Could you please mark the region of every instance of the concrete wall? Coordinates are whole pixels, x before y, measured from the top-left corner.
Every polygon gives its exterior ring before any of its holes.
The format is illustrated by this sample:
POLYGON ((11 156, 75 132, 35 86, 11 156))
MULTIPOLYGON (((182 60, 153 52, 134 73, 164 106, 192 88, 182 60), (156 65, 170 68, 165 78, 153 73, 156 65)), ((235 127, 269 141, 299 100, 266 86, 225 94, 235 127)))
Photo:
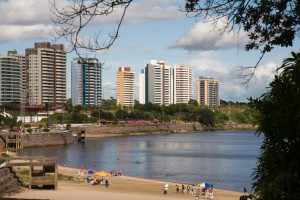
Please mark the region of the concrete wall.
POLYGON ((123 125, 117 126, 113 125, 95 126, 85 126, 84 128, 86 132, 86 134, 120 134, 129 133, 127 134, 134 133, 148 133, 160 131, 171 132, 188 132, 199 131, 203 131, 203 127, 199 124, 177 124, 179 125, 173 124, 160 124, 156 125, 127 125, 121 126, 123 125))
POLYGON ((23 143, 24 147, 45 146, 54 145, 59 145, 70 144, 74 142, 74 138, 71 133, 72 132, 68 132, 66 133, 48 133, 36 134, 24 135, 23 138, 23 143))

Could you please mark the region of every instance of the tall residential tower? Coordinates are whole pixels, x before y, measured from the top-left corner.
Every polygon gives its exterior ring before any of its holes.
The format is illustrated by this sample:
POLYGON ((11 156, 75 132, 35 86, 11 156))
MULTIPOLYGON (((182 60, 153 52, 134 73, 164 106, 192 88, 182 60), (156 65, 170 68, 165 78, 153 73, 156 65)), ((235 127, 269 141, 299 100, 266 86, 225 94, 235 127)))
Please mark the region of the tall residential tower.
POLYGON ((199 80, 197 80, 197 101, 200 106, 219 106, 220 104, 220 96, 219 92, 220 88, 220 81, 212 78, 203 77, 199 77, 199 80))
POLYGON ((189 100, 193 98, 193 75, 192 70, 190 67, 183 65, 178 65, 180 66, 175 66, 173 70, 174 92, 173 91, 174 98, 173 96, 174 102, 174 104, 181 103, 186 103, 186 105, 189 101, 189 100))
POLYGON ((19 59, 13 56, 7 55, 0 55, 0 103, 15 102, 20 103, 21 101, 21 89, 20 85, 21 81, 21 65, 19 59))
POLYGON ((35 43, 35 48, 29 48, 25 49, 27 61, 28 83, 28 103, 31 105, 41 105, 47 103, 61 104, 65 103, 66 99, 66 53, 62 44, 51 44, 48 42, 41 43, 35 43))
POLYGON ((129 107, 133 107, 134 105, 134 96, 135 98, 134 85, 135 73, 131 71, 130 67, 120 67, 117 72, 117 105, 125 106, 129 107))
POLYGON ((146 65, 145 70, 145 77, 144 75, 145 81, 145 103, 151 102, 151 103, 155 104, 166 105, 170 105, 172 102, 172 94, 171 73, 171 67, 167 65, 164 61, 151 60, 151 63, 146 65))
POLYGON ((97 59, 91 58, 83 58, 85 59, 74 58, 71 64, 71 96, 73 105, 80 105, 84 106, 89 105, 100 105, 102 100, 102 65, 97 59))

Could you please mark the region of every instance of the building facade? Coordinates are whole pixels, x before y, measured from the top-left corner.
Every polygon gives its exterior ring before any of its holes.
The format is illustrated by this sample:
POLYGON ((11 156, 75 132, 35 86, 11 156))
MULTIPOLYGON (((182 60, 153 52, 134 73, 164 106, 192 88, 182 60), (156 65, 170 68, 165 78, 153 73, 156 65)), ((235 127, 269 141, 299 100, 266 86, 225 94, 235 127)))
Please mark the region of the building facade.
POLYGON ((172 102, 172 93, 171 72, 171 67, 167 65, 164 61, 151 60, 151 63, 147 64, 145 68, 145 99, 145 103, 149 102, 154 104, 165 105, 170 105, 172 102))
POLYGON ((193 98, 193 75, 192 70, 190 67, 183 65, 178 65, 180 66, 175 66, 173 70, 173 81, 174 87, 173 96, 173 102, 174 104, 181 103, 186 103, 186 105, 189 101, 189 100, 193 98))
POLYGON ((139 103, 141 104, 145 104, 145 69, 142 69, 140 74, 139 75, 139 103))
POLYGON ((123 106, 132 107, 134 106, 134 98, 135 96, 134 87, 135 73, 131 71, 130 67, 120 67, 117 72, 117 82, 116 80, 117 86, 117 105, 121 105, 123 108, 123 106))
POLYGON ((16 102, 19 103, 21 102, 21 89, 20 85, 21 81, 21 65, 19 59, 13 56, 5 55, 0 55, 0 103, 16 102))
POLYGON ((80 105, 84 106, 89 105, 101 105, 102 99, 102 65, 97 59, 91 58, 80 59, 75 57, 71 63, 71 96, 73 105, 80 105))
POLYGON ((197 80, 197 85, 196 83, 197 91, 197 101, 200 106, 219 106, 220 104, 220 81, 212 78, 204 77, 199 77, 199 80, 197 80))
POLYGON ((31 105, 41 105, 46 103, 61 104, 65 103, 66 99, 66 62, 66 53, 62 44, 50 44, 48 41, 43 43, 35 43, 35 48, 27 48, 25 51, 27 61, 28 83, 27 89, 28 93, 28 103, 31 105))
POLYGON ((9 56, 16 57, 20 64, 20 90, 21 104, 26 104, 27 102, 27 92, 26 94, 27 88, 27 81, 28 83, 27 77, 26 60, 26 59, 25 55, 20 54, 16 53, 18 52, 14 50, 12 51, 8 51, 7 54, 9 56))

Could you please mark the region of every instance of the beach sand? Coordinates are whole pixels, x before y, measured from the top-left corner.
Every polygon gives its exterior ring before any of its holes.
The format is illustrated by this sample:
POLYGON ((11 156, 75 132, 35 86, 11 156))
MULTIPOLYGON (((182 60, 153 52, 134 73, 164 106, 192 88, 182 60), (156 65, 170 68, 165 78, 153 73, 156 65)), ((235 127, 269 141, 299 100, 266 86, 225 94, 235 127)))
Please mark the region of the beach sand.
MULTIPOLYGON (((105 177, 111 183, 110 187, 106 187, 98 185, 94 186, 88 184, 82 181, 82 182, 77 181, 77 177, 79 169, 75 169, 61 166, 59 166, 59 174, 62 174, 75 177, 73 181, 59 181, 57 190, 35 190, 23 189, 22 192, 9 196, 12 198, 44 199, 59 200, 80 200, 84 199, 91 200, 97 200, 101 199, 108 200, 163 200, 163 199, 170 200, 191 200, 195 199, 195 195, 183 194, 176 194, 176 183, 137 178, 125 176, 117 176, 105 177), (163 187, 166 182, 169 186, 168 195, 163 195, 163 187)), ((239 197, 244 193, 225 190, 213 189, 214 199, 219 200, 239 200, 239 197)), ((200 195, 200 199, 206 199, 204 195, 200 195)), ((181 186, 178 182, 177 184, 181 186)))

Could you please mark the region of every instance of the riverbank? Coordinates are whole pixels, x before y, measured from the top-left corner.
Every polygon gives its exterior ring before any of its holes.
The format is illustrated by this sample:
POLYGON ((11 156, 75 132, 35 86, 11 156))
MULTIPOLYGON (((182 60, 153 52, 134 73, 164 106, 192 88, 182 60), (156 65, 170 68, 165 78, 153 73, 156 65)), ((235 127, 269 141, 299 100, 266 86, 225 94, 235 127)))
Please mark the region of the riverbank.
MULTIPOLYGON (((113 200, 119 199, 126 200, 159 200, 163 199, 174 200, 191 200, 195 199, 195 195, 185 194, 176 194, 176 184, 181 185, 181 183, 175 183, 153 180, 137 178, 125 176, 112 176, 106 178, 111 182, 110 187, 106 187, 98 185, 96 186, 92 186, 84 182, 80 182, 76 179, 79 169, 77 169, 60 166, 58 167, 59 173, 68 176, 72 176, 74 180, 72 181, 59 181, 58 188, 56 191, 50 190, 32 190, 24 189, 21 193, 15 194, 9 197, 16 198, 45 199, 58 200, 63 200, 67 199, 78 200, 85 199, 94 200, 98 199, 113 200), (169 187, 168 195, 163 195, 163 186, 167 183, 169 187)), ((213 189, 214 199, 231 200, 239 200, 239 197, 244 193, 225 190, 213 189)), ((204 195, 200 195, 200 199, 206 199, 204 195)))

